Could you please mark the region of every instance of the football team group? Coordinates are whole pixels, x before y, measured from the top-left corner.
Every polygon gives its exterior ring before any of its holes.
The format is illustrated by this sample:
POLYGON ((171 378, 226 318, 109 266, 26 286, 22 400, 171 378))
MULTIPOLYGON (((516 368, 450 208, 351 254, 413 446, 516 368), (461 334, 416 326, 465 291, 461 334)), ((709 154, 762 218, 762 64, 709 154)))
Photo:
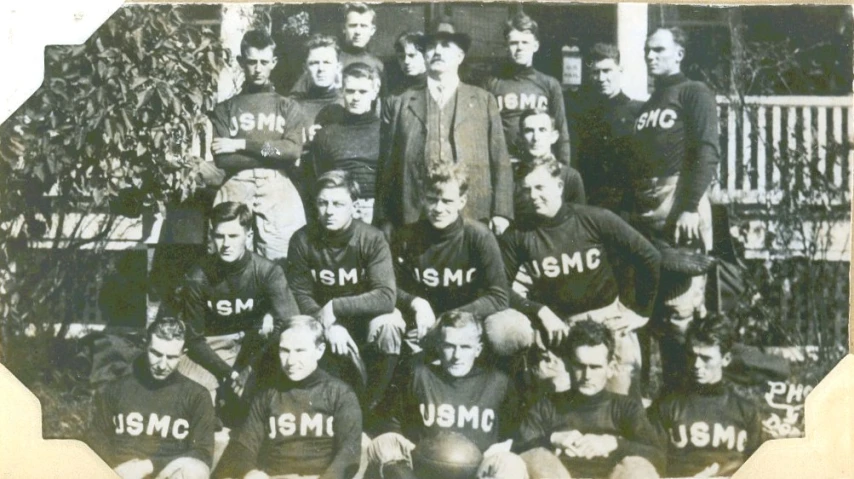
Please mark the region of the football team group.
POLYGON ((620 53, 614 45, 598 43, 584 53, 588 87, 565 101, 560 82, 531 66, 539 45, 537 22, 520 12, 504 25, 507 57, 480 87, 461 82, 459 69, 473 41, 446 17, 431 23, 427 32, 404 32, 395 40, 396 62, 387 66, 368 51, 377 14, 366 4, 346 4, 341 39, 317 34, 308 39, 303 73, 286 97, 277 92, 270 79, 280 51, 266 30, 245 32, 237 59, 244 72, 243 90, 211 111, 213 159, 222 179, 209 214, 209 252, 182 279, 148 328, 145 349, 128 374, 106 385, 97 395, 90 445, 123 478, 431 478, 708 477, 732 474, 763 441, 757 406, 733 392, 722 373, 731 360, 733 326, 706 298, 706 270, 679 267, 712 250, 712 216, 707 193, 719 160, 715 98, 709 88, 681 73, 687 38, 680 28, 658 28, 645 39, 646 63, 655 88, 647 102, 633 101, 622 92, 620 53), (648 398, 650 344, 658 344, 662 367, 656 398, 648 398))

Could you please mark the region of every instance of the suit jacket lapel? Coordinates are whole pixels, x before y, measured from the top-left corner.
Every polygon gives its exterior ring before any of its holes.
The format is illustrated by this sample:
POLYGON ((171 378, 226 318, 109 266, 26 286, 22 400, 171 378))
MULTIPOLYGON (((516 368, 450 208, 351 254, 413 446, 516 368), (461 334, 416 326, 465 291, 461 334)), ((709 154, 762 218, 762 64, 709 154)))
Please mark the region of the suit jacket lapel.
POLYGON ((407 107, 422 124, 422 125, 426 127, 426 102, 427 100, 426 95, 428 94, 426 88, 421 88, 408 92, 408 96, 407 107))

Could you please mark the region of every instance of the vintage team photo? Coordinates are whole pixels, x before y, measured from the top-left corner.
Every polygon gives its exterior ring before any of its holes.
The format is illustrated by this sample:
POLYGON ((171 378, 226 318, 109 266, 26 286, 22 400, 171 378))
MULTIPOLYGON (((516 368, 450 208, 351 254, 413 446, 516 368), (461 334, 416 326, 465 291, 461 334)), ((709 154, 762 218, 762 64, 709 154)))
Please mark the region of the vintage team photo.
POLYGON ((82 439, 122 478, 520 479, 729 477, 767 440, 804 436, 804 400, 847 351, 852 147, 852 6, 707 6, 648 4, 420 3, 124 5, 83 44, 47 47, 43 85, 0 128, 0 361, 42 402, 44 438, 82 439))

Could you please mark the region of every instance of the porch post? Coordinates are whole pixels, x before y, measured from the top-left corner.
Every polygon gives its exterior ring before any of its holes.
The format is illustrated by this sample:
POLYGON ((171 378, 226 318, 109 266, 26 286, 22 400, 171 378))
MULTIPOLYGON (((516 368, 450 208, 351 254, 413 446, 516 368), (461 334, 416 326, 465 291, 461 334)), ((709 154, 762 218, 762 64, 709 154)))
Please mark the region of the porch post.
POLYGON ((646 100, 649 96, 647 71, 644 56, 644 47, 648 31, 648 3, 617 3, 617 44, 621 57, 623 90, 631 99, 646 100))
POLYGON ((237 64, 236 59, 240 52, 240 43, 244 34, 250 27, 254 14, 254 4, 226 4, 222 7, 222 18, 220 38, 223 45, 231 51, 233 60, 231 64, 220 72, 218 80, 218 86, 217 101, 223 101, 231 97, 239 91, 243 80, 241 70, 237 64))

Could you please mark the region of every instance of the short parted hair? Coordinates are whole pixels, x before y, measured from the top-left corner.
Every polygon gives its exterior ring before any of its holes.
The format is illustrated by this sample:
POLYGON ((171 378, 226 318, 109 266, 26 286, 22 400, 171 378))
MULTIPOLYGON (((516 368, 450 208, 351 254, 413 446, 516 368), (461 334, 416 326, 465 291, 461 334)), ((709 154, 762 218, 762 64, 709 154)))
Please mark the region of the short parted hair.
POLYGON ((472 313, 458 310, 451 310, 440 315, 436 322, 435 329, 437 332, 444 328, 450 328, 459 329, 464 328, 470 325, 474 325, 478 333, 478 337, 482 337, 483 331, 483 327, 480 321, 472 313))
POLYGON ((342 78, 350 77, 353 78, 363 78, 368 79, 377 84, 380 84, 380 77, 375 69, 366 63, 360 62, 353 62, 345 67, 342 72, 342 78))
POLYGON ((345 21, 348 14, 354 12, 359 14, 370 13, 372 20, 375 24, 376 14, 375 10, 365 3, 363 2, 353 2, 344 4, 344 12, 343 16, 345 21))
POLYGON ((429 170, 426 176, 425 187, 426 191, 433 192, 440 192, 440 187, 451 182, 456 182, 459 187, 460 196, 465 195, 468 190, 469 185, 468 176, 462 163, 454 165, 444 165, 435 167, 429 170))
POLYGON ((227 201, 214 206, 210 214, 210 222, 212 229, 221 223, 232 221, 237 219, 240 225, 246 229, 251 229, 253 221, 253 214, 246 204, 238 202, 227 201))
POLYGON ((553 154, 548 154, 534 158, 529 161, 519 162, 517 171, 520 178, 523 178, 530 174, 539 168, 545 168, 550 175, 555 178, 560 178, 564 167, 555 157, 553 154))
POLYGON ((333 188, 345 188, 349 193, 351 197, 354 201, 359 198, 360 192, 360 187, 349 172, 342 170, 331 170, 319 176, 314 185, 315 197, 323 190, 333 188))
POLYGON ((335 37, 321 34, 314 34, 305 42, 305 47, 306 57, 310 51, 315 49, 328 47, 332 47, 336 53, 336 57, 340 58, 340 47, 335 37))
POLYGON ((587 53, 587 64, 591 66, 603 60, 613 60, 616 64, 620 65, 620 52, 616 45, 608 43, 595 43, 587 53))
POLYGON ((324 343, 326 338, 323 326, 319 320, 312 316, 306 315, 295 315, 283 321, 282 326, 282 332, 279 337, 280 341, 282 335, 289 330, 297 328, 307 328, 315 335, 315 344, 319 345, 324 343))
POLYGON ((243 35, 240 46, 241 55, 246 55, 249 48, 254 48, 260 50, 271 47, 275 50, 276 44, 272 37, 265 30, 249 30, 243 35))
POLYGON ((539 39, 539 31, 537 22, 523 12, 520 12, 515 15, 506 21, 504 29, 504 35, 506 39, 510 32, 514 30, 521 32, 530 32, 535 38, 539 39))
POLYGON ((733 349, 734 337, 733 326, 723 315, 717 314, 710 314, 702 318, 695 318, 691 325, 690 325, 686 334, 686 343, 690 345, 719 346, 722 356, 733 349))
POLYGON ((613 359, 615 348, 615 342, 613 334, 609 328, 603 324, 590 320, 582 320, 575 323, 572 327, 567 337, 555 352, 559 356, 568 364, 573 360, 577 348, 583 346, 589 346, 594 347, 600 345, 606 345, 608 353, 607 357, 609 361, 613 359))
POLYGON ((551 126, 553 130, 557 130, 556 122, 555 118, 544 108, 530 108, 523 111, 519 118, 519 125, 520 133, 524 125, 525 120, 530 117, 540 115, 545 115, 549 117, 551 126))
POLYGON ((399 34, 394 43, 394 49, 396 53, 403 53, 405 50, 407 45, 412 45, 419 51, 423 53, 424 49, 423 40, 424 33, 421 31, 406 31, 399 34))
POLYGON ((168 316, 157 319, 148 326, 147 331, 147 339, 150 340, 154 336, 164 340, 185 340, 186 330, 186 326, 182 320, 168 316))
POLYGON ((684 50, 686 49, 687 45, 688 37, 686 32, 680 27, 676 26, 670 27, 660 27, 655 30, 657 31, 661 30, 665 31, 669 31, 672 35, 673 40, 675 44, 679 46, 684 50))

